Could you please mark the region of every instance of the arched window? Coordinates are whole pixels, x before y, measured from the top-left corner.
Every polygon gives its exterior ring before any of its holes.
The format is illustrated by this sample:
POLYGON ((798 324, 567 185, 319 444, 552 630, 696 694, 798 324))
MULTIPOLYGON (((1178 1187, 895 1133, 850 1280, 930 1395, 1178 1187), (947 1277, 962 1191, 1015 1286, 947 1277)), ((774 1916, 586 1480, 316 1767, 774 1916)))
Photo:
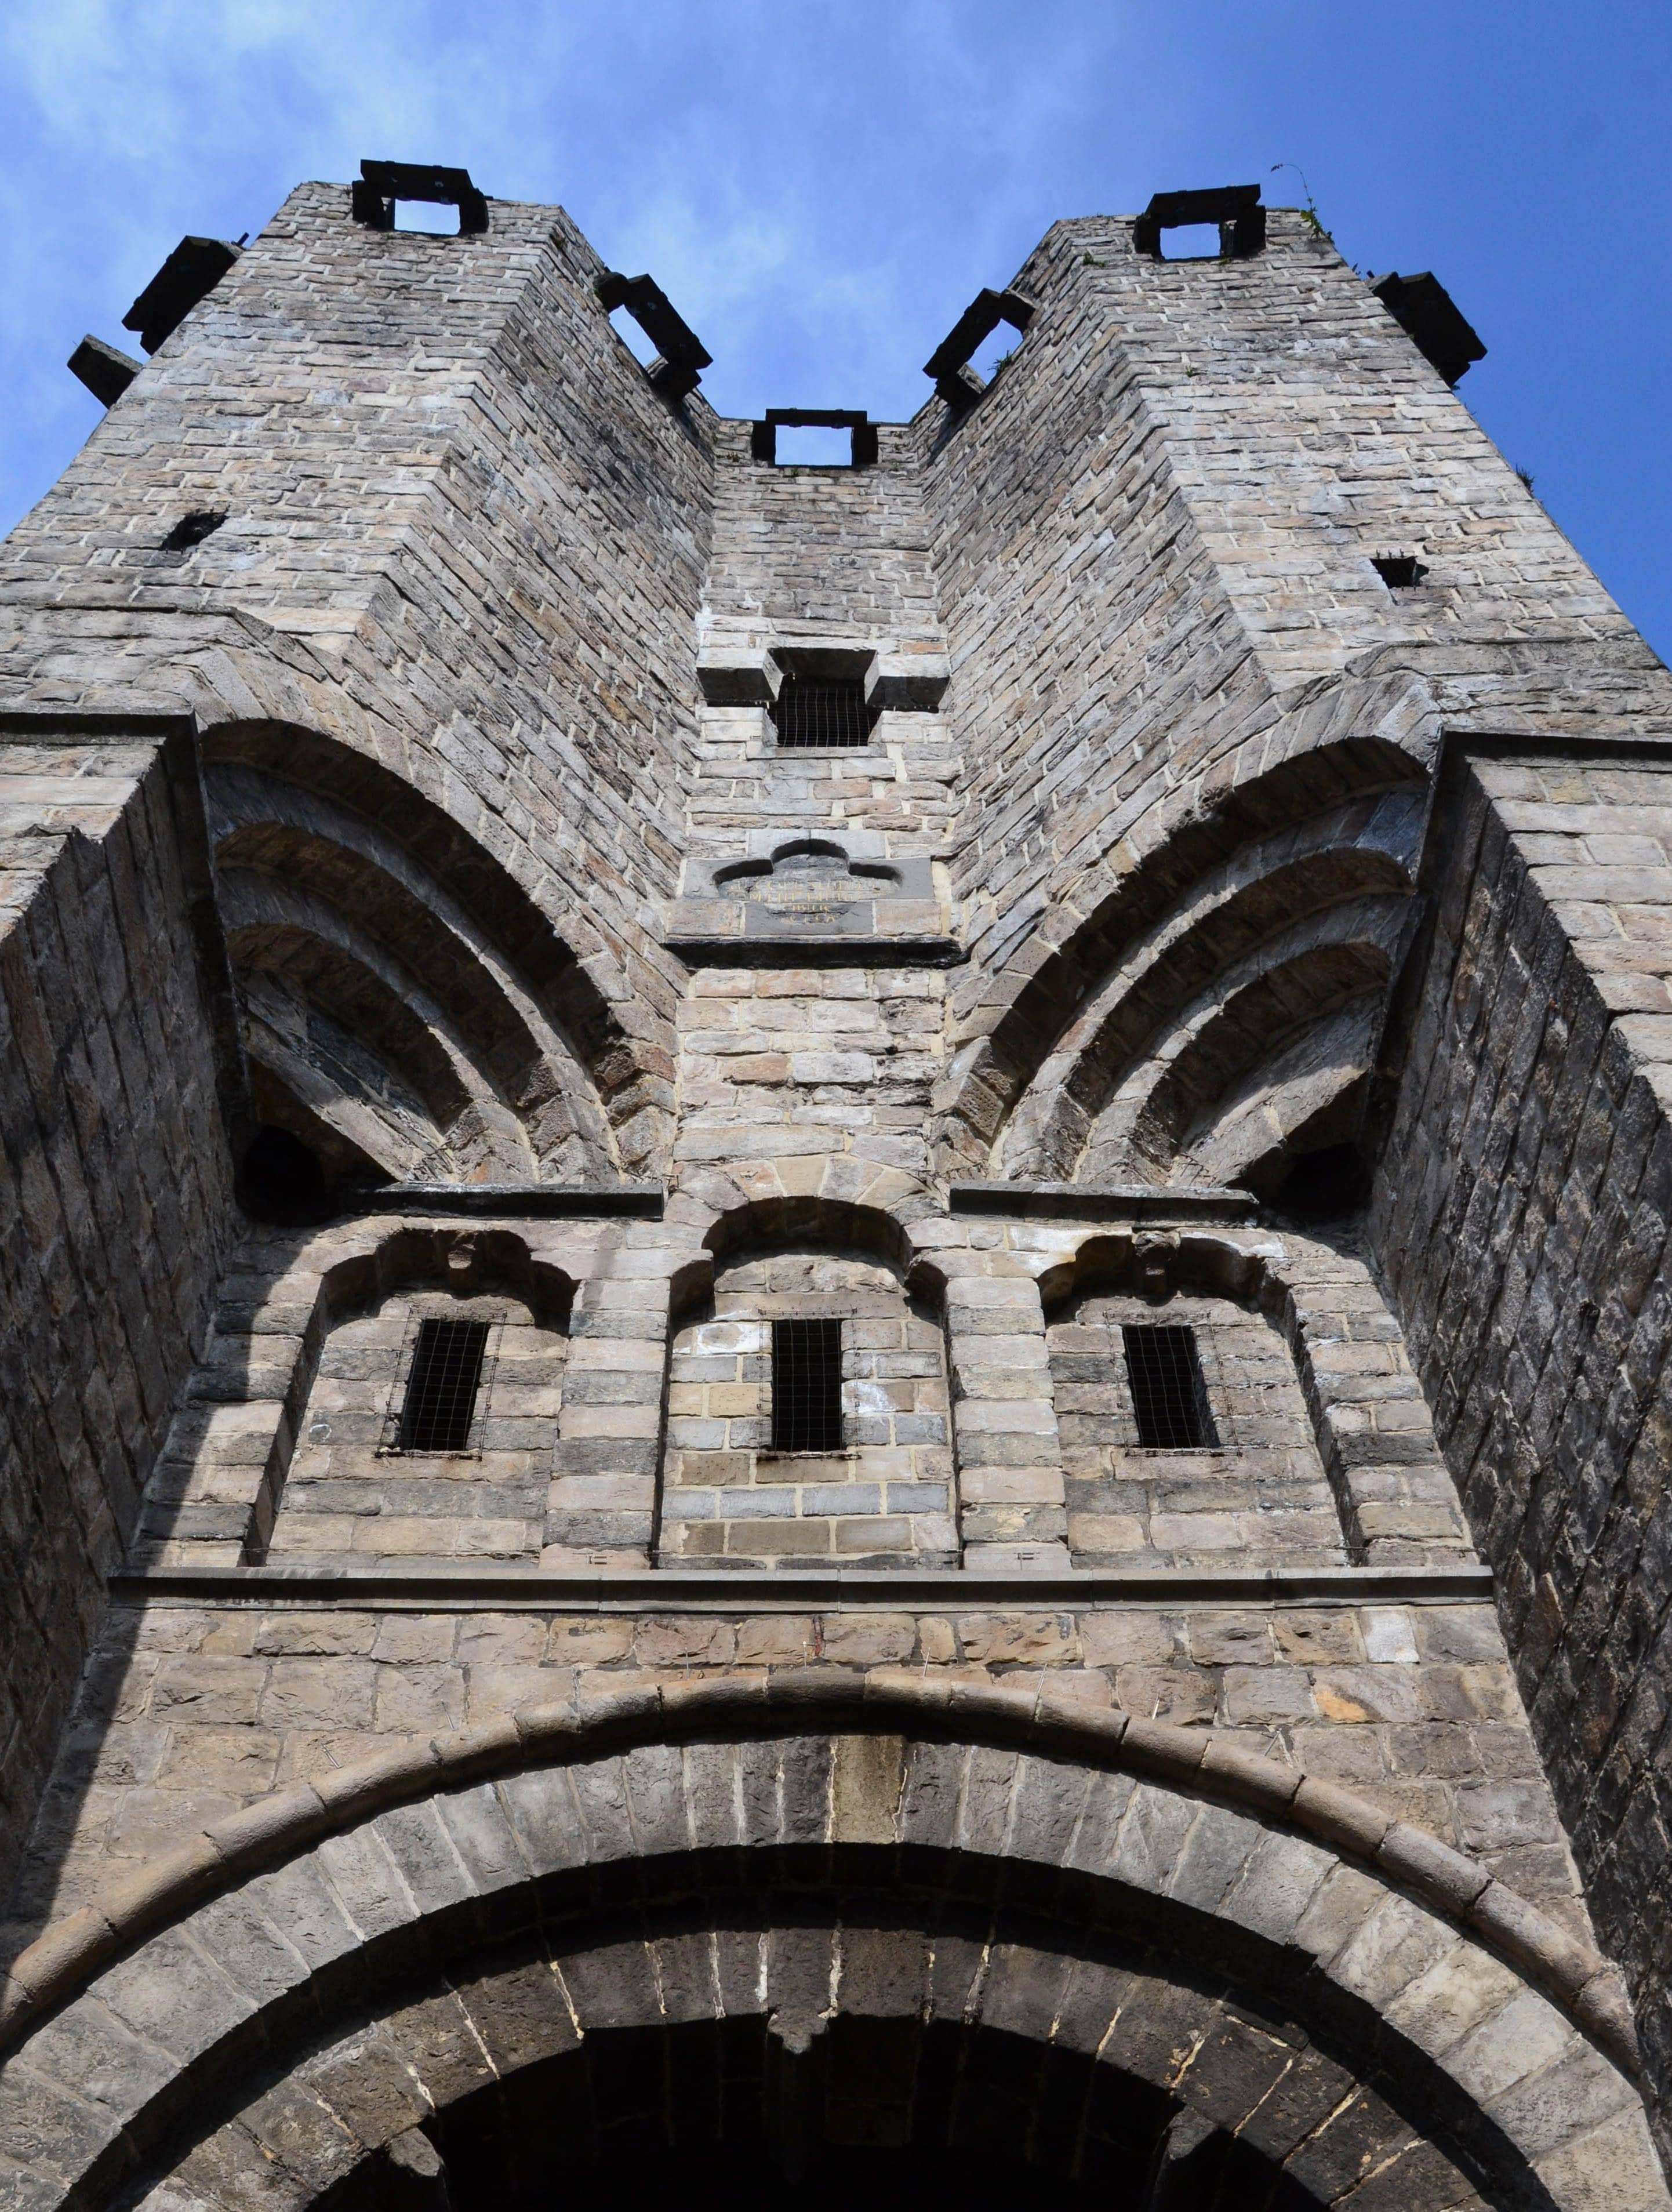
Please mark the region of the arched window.
POLYGON ((538 1564, 542 1546, 567 1347, 563 1314, 530 1302, 526 1284, 506 1290, 473 1279, 458 1292, 446 1285, 397 1287, 340 1317, 325 1338, 266 1553, 274 1562, 292 1565, 313 1559, 465 1561, 538 1564))
POLYGON ((712 1294, 675 1329, 670 1371, 668 1427, 660 1510, 660 1561, 663 1565, 729 1564, 757 1568, 792 1562, 916 1566, 954 1564, 957 1556, 944 1332, 939 1315, 909 1292, 887 1259, 821 1249, 741 1252, 717 1267, 712 1294))
POLYGON ((1231 1297, 1180 1291, 1158 1305, 1134 1292, 1091 1287, 1054 1313, 1047 1332, 1068 1499, 1070 1546, 1077 1565, 1262 1565, 1345 1562, 1341 1526, 1290 1346, 1274 1320, 1231 1297))

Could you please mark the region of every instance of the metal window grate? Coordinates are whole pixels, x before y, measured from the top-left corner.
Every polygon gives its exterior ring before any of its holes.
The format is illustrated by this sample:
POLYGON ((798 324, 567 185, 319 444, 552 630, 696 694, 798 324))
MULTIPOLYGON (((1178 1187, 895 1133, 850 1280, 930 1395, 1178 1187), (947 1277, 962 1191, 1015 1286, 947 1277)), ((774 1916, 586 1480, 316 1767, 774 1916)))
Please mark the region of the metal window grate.
POLYGON ((1219 1449, 1219 1438, 1207 1395, 1194 1330, 1183 1326, 1124 1326, 1122 1331, 1126 1364, 1141 1449, 1219 1449))
POLYGON ((868 744, 877 715, 866 700, 863 680, 800 678, 786 676, 771 710, 780 748, 822 748, 860 747, 868 744))
POLYGON ((489 1335, 486 1322, 428 1318, 420 1322, 400 1419, 398 1449, 403 1452, 429 1453, 467 1449, 489 1335))
POLYGON ((843 1443, 842 1409, 842 1323, 835 1320, 787 1320, 772 1323, 772 1449, 779 1452, 804 1453, 840 1450, 843 1443))

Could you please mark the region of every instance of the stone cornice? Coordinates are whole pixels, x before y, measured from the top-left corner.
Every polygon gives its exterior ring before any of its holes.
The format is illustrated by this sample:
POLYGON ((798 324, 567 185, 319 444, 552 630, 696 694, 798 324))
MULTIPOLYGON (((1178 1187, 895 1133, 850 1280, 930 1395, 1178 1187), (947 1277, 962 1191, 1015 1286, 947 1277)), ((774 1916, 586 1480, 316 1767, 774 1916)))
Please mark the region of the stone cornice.
POLYGON ((1038 1571, 836 1570, 722 1571, 643 1568, 585 1574, 463 1565, 456 1569, 156 1566, 118 1572, 110 1586, 117 1601, 334 1604, 452 1604, 556 1611, 767 1612, 860 1605, 872 1608, 1102 1606, 1223 1607, 1487 1603, 1493 1598, 1492 1571, 1478 1563, 1460 1559, 1439 1565, 1237 1571, 1085 1570, 1038 1571))

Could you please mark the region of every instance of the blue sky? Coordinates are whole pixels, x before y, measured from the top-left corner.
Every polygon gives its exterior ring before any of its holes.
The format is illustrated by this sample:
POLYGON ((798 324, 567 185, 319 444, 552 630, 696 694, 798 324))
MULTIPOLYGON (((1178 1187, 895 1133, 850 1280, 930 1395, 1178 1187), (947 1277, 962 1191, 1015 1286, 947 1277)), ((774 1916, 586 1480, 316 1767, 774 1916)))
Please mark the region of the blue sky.
POLYGON ((1672 655, 1672 441, 1665 392, 1672 343, 1672 230, 1663 184, 1672 99, 1672 10, 1663 0, 1568 1, 1208 4, 1198 0, 0 0, 0 528, 9 527, 61 471, 100 411, 62 365, 84 329, 131 348, 119 318, 181 234, 257 232, 298 179, 352 177, 362 155, 464 163, 492 195, 562 202, 615 266, 651 270, 716 356, 704 388, 722 412, 754 415, 769 404, 855 405, 898 419, 924 397, 920 363, 981 284, 1003 283, 1055 216, 1139 210, 1154 190, 1261 179, 1274 204, 1295 203, 1298 163, 1342 252, 1360 268, 1434 269, 1491 349, 1461 393, 1653 643, 1672 655))

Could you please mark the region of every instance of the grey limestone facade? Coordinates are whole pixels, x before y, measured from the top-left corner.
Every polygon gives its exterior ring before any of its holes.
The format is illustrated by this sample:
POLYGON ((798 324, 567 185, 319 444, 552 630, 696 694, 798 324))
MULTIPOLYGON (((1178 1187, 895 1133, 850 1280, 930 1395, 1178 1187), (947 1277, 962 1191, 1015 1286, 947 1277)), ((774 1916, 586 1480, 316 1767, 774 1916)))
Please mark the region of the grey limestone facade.
POLYGON ((1132 216, 1058 223, 995 300, 1017 342, 988 383, 947 363, 912 422, 855 428, 852 466, 798 465, 702 397, 700 347, 654 287, 615 278, 563 212, 457 191, 459 235, 386 228, 388 199, 463 176, 368 167, 368 182, 299 187, 263 234, 195 285, 139 373, 104 347, 105 420, 0 553, 0 2204, 183 2212, 544 2204, 554 2171, 634 2203, 696 2172, 875 2193, 901 2183, 1154 2212, 1663 2209, 1672 2122, 1672 681, 1454 393, 1445 351, 1293 212, 1241 210, 1217 259, 1170 261, 1132 216), (647 371, 611 322, 623 297, 663 349, 647 371))

